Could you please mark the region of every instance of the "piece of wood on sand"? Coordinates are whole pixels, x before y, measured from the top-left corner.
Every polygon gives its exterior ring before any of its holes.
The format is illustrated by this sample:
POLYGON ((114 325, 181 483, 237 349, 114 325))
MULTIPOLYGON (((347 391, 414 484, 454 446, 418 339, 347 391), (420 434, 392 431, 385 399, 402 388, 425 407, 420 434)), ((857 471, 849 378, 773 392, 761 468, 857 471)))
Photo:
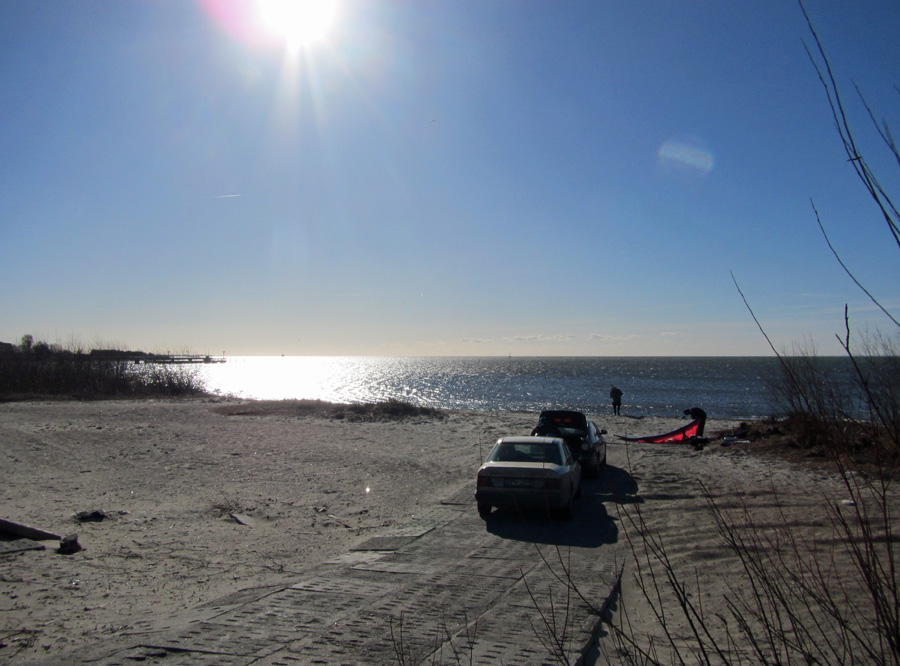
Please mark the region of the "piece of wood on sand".
POLYGON ((56 534, 22 524, 0 518, 0 532, 17 537, 24 538, 36 541, 61 540, 60 536, 56 534))
POLYGON ((237 513, 233 513, 229 515, 232 519, 240 524, 250 527, 256 527, 256 521, 251 517, 244 514, 237 513))

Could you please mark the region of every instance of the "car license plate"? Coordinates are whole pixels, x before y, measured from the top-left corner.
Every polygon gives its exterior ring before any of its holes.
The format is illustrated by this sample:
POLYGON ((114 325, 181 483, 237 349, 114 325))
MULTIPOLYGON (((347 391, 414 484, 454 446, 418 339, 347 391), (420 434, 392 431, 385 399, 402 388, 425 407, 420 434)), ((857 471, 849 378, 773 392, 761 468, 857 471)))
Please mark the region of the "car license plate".
POLYGON ((534 487, 533 479, 525 478, 506 478, 505 481, 505 487, 527 487, 529 488, 534 487))

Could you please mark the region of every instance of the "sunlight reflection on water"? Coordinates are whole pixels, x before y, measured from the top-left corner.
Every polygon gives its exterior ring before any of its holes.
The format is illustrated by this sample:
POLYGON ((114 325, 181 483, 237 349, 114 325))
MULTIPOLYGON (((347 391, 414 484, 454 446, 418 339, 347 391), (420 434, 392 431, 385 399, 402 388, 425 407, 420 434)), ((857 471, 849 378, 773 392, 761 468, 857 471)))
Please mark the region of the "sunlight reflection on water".
POLYGON ((539 411, 548 408, 566 408, 602 414, 609 410, 609 388, 613 383, 625 392, 623 412, 632 415, 680 416, 682 410, 695 405, 703 407, 712 418, 755 418, 772 414, 769 383, 778 362, 772 358, 716 358, 491 357, 231 357, 226 363, 203 366, 202 372, 208 389, 219 394, 252 399, 318 399, 331 402, 372 402, 397 399, 419 405, 451 409, 539 411))

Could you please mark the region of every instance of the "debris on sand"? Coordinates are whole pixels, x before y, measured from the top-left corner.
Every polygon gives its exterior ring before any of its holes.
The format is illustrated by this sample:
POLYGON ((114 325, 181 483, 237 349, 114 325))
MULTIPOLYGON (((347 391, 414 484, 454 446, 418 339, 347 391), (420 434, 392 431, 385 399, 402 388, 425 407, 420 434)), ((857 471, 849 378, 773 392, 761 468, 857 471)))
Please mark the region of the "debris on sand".
POLYGON ((56 552, 60 554, 72 554, 80 551, 84 548, 79 544, 77 534, 71 534, 61 539, 60 546, 56 552))
POLYGON ((250 527, 255 527, 256 524, 253 518, 244 514, 236 513, 230 514, 230 518, 240 524, 250 527))
POLYGON ((79 523, 90 522, 101 522, 110 517, 106 512, 99 510, 93 510, 89 511, 80 511, 75 514, 75 518, 79 523))

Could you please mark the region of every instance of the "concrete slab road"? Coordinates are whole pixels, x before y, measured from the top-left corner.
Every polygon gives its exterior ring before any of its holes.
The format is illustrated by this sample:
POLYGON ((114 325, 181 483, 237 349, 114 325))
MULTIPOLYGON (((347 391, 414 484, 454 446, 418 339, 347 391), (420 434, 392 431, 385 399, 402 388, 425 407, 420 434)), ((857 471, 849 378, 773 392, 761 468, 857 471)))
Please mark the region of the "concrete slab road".
POLYGON ((496 511, 484 521, 478 514, 474 501, 474 479, 450 497, 437 501, 403 526, 363 540, 348 553, 305 572, 283 586, 248 589, 153 626, 145 625, 108 643, 72 655, 63 663, 102 666, 132 666, 136 663, 175 666, 235 666, 457 664, 523 666, 583 662, 600 621, 599 613, 619 581, 623 557, 616 525, 605 506, 632 486, 625 471, 609 465, 596 480, 586 480, 572 519, 565 521, 537 512, 496 511))

